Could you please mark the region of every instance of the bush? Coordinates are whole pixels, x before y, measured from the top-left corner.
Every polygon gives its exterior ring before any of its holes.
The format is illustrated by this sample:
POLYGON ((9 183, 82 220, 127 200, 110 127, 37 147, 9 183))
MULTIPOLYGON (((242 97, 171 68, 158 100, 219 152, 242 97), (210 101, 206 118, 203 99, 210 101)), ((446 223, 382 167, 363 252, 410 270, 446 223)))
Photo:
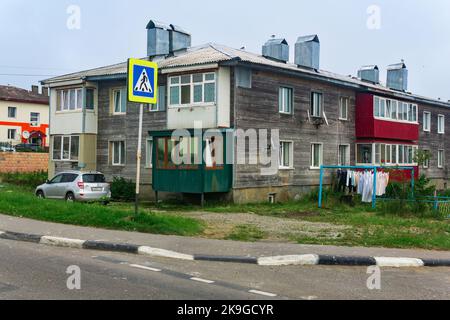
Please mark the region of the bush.
POLYGON ((38 172, 26 173, 4 173, 0 175, 1 179, 4 183, 7 183, 19 186, 34 188, 46 182, 48 178, 48 172, 44 171, 36 171, 38 172))
POLYGON ((136 193, 136 191, 135 193, 136 184, 130 180, 125 179, 121 177, 114 177, 113 181, 111 184, 111 190, 112 198, 113 200, 122 201, 134 201, 136 193))

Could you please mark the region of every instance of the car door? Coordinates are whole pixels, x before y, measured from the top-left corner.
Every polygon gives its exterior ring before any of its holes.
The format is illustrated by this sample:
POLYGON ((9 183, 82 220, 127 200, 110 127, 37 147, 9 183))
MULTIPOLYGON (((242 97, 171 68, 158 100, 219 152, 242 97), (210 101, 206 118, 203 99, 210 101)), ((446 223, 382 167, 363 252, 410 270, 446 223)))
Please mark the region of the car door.
POLYGON ((76 180, 78 176, 77 174, 65 173, 62 177, 61 181, 55 191, 55 197, 59 199, 65 199, 66 195, 68 191, 73 191, 72 185, 75 180, 76 180))
POLYGON ((63 178, 63 174, 60 174, 56 176, 51 180, 49 182, 46 186, 45 191, 45 196, 48 198, 56 198, 57 196, 57 191, 61 184, 62 178, 63 178))

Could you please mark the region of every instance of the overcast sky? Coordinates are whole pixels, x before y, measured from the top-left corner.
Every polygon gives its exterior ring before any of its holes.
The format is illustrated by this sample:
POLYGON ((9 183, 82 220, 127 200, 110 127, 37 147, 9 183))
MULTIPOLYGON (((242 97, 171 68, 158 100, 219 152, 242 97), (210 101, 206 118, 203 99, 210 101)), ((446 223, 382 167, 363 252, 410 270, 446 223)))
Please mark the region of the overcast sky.
POLYGON ((287 39, 292 48, 299 35, 318 34, 321 41, 321 68, 345 75, 355 75, 360 65, 377 64, 382 71, 382 81, 385 81, 386 66, 404 59, 409 69, 409 91, 435 98, 450 99, 450 1, 446 0, 316 0, 312 1, 296 0, 245 1, 241 0, 216 1, 212 0, 172 0, 168 1, 152 0, 0 0, 0 84, 9 84, 27 88, 32 84, 48 77, 125 61, 129 57, 143 57, 146 53, 146 24, 151 18, 179 25, 193 34, 193 45, 213 42, 238 48, 245 46, 248 51, 260 53, 262 44, 273 34, 287 39), (67 20, 72 16, 66 12, 71 5, 77 5, 81 11, 80 29, 68 29, 67 20), (367 11, 373 5, 378 6, 381 20, 377 19, 377 11, 367 11))

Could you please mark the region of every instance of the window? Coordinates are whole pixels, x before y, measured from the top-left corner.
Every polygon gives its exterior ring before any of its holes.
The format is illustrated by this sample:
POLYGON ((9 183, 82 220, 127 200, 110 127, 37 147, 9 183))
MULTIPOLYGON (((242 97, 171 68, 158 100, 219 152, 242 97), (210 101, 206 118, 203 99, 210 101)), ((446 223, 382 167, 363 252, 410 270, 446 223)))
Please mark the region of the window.
POLYGON ((323 162, 323 145, 318 143, 311 145, 311 169, 319 169, 323 162))
MULTIPOLYGON (((173 170, 177 169, 177 166, 186 169, 197 169, 197 164, 201 163, 202 159, 201 144, 198 137, 185 138, 177 140, 167 137, 162 137, 155 140, 157 153, 155 157, 156 161, 156 165, 158 169, 173 170), (173 152, 175 147, 179 146, 178 150, 180 158, 175 160, 173 152), (183 156, 187 154, 191 155, 188 157, 183 156), (178 165, 174 162, 181 162, 178 165), (187 163, 188 158, 190 163, 187 163)), ((215 143, 212 138, 205 142, 205 147, 211 151, 205 150, 205 160, 207 167, 216 167, 218 162, 218 158, 214 150, 218 147, 215 148, 210 145, 215 143)), ((222 163, 224 161, 219 159, 222 163)))
POLYGON ((323 97, 322 93, 312 92, 311 95, 311 115, 314 117, 322 117, 323 111, 323 97))
POLYGON ((216 100, 216 73, 200 73, 202 74, 184 75, 169 78, 169 105, 174 106, 195 104, 214 103, 216 100))
POLYGON ((438 168, 442 169, 444 166, 444 150, 438 150, 438 168))
POLYGON ((340 100, 339 115, 339 119, 342 120, 347 120, 348 118, 348 112, 349 102, 349 98, 345 97, 341 97, 340 100))
POLYGON ((431 113, 425 111, 423 114, 423 131, 428 132, 432 131, 431 130, 431 113))
POLYGON ((53 146, 52 150, 53 160, 58 161, 58 160, 69 161, 78 161, 79 157, 79 140, 80 140, 79 136, 53 136, 53 146))
POLYGON ((82 109, 83 103, 83 88, 75 88, 73 89, 57 90, 57 102, 56 111, 72 111, 82 109))
POLYGON ((50 184, 54 184, 61 183, 63 178, 63 174, 62 174, 55 176, 50 182, 50 184))
MULTIPOLYGON (((426 169, 428 169, 430 164, 430 160, 429 157, 425 157, 423 164, 423 168, 426 169)), ((423 150, 425 154, 430 154, 430 151, 428 150, 423 150)))
POLYGON ((350 165, 350 146, 348 145, 339 145, 338 151, 339 155, 339 159, 338 164, 341 166, 350 165))
POLYGON ((15 107, 8 107, 8 118, 16 118, 17 114, 17 108, 15 107))
POLYGON ((8 129, 7 132, 7 139, 10 140, 16 140, 17 132, 17 130, 15 129, 8 129))
POLYGON ((152 167, 153 159, 152 161, 153 151, 153 139, 151 138, 147 138, 146 143, 146 162, 145 166, 148 168, 150 168, 152 167))
POLYGON ((375 144, 375 164, 381 164, 381 145, 379 144, 375 144))
POLYGON ((358 144, 357 147, 357 163, 362 164, 372 164, 372 157, 373 149, 372 144, 358 144))
POLYGON ((392 151, 391 156, 391 163, 393 164, 397 164, 397 154, 398 146, 396 145, 392 145, 391 147, 392 151))
POLYGON ((378 118, 397 121, 405 121, 413 123, 417 123, 418 107, 416 104, 412 104, 400 102, 396 100, 383 98, 379 97, 374 97, 374 114, 375 118, 378 118))
POLYGON ((126 112, 126 107, 125 90, 118 89, 114 89, 112 92, 113 106, 113 114, 125 114, 126 112))
POLYGON ((164 111, 165 109, 165 102, 166 86, 159 86, 158 89, 158 97, 157 104, 150 104, 149 107, 149 111, 151 112, 164 111))
POLYGON ((106 181, 105 176, 102 174, 83 174, 82 178, 83 182, 88 183, 105 183, 106 181))
POLYGON ((445 132, 445 119, 444 115, 438 115, 438 134, 444 134, 445 132))
POLYGON ((282 113, 291 114, 293 109, 293 89, 291 88, 281 87, 279 90, 279 112, 282 113))
POLYGON ((293 142, 285 141, 280 141, 280 150, 279 154, 280 160, 279 158, 280 168, 283 169, 289 169, 293 168, 293 142))
POLYGON ((63 174, 62 176, 61 183, 71 183, 75 181, 78 177, 78 174, 63 174))
POLYGON ((117 166, 121 166, 125 164, 126 153, 125 150, 125 142, 123 141, 115 141, 111 143, 112 149, 112 165, 117 166))
POLYGON ((94 108, 94 89, 88 89, 90 88, 86 89, 86 109, 91 110, 95 109, 94 108))
POLYGON ((40 126, 40 114, 38 113, 31 112, 30 115, 30 125, 34 127, 36 127, 40 126))

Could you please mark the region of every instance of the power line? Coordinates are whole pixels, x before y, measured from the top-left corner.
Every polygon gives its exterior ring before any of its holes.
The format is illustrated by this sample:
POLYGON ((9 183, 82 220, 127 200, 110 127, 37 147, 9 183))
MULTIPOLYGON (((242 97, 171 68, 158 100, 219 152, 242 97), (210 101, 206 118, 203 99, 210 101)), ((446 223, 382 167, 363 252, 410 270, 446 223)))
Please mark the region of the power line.
POLYGON ((27 77, 52 77, 57 75, 51 75, 45 74, 47 75, 41 74, 1 74, 0 72, 0 76, 10 76, 27 77))

